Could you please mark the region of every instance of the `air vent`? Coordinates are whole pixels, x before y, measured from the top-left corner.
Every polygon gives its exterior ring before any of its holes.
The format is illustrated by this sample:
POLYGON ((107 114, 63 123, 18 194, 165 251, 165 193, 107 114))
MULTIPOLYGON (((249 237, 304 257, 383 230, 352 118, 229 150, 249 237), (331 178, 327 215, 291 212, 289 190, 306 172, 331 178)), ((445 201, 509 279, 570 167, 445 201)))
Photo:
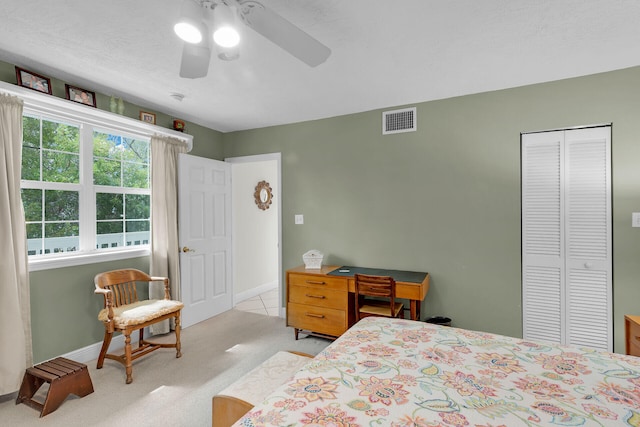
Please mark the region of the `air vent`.
POLYGON ((416 107, 383 112, 383 135, 399 133, 416 131, 417 127, 416 114, 416 107))

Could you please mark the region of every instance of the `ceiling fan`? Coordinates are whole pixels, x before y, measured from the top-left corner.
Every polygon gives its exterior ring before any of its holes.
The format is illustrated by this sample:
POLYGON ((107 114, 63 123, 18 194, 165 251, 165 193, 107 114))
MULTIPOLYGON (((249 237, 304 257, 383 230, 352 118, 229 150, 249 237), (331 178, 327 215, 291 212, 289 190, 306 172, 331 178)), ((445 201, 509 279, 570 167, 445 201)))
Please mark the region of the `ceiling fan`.
POLYGON ((174 27, 174 31, 184 42, 179 76, 192 79, 205 77, 208 72, 213 44, 219 58, 225 60, 233 60, 239 57, 237 23, 240 21, 306 64, 314 67, 324 62, 331 55, 331 50, 326 46, 281 16, 255 0, 183 0, 181 18, 174 27))

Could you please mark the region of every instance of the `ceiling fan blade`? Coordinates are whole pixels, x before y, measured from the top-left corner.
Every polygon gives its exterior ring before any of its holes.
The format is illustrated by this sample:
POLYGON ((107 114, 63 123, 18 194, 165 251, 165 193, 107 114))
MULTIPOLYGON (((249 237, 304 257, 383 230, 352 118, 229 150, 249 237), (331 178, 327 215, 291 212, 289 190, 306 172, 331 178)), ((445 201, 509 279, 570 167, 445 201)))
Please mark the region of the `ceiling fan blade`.
POLYGON ((209 67, 211 55, 210 47, 206 44, 200 44, 196 45, 187 43, 184 44, 180 69, 180 77, 195 79, 204 77, 207 75, 209 67))
POLYGON ((324 62, 331 55, 331 50, 326 46, 278 14, 266 8, 261 4, 252 0, 240 2, 240 15, 247 26, 248 26, 289 53, 312 67, 314 67, 324 62))

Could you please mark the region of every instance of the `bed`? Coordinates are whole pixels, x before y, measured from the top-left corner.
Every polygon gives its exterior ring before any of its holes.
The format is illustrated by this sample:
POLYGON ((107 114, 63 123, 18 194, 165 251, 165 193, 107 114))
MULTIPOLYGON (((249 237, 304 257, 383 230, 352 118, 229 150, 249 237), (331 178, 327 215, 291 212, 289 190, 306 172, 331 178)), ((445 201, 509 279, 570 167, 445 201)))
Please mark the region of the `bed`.
POLYGON ((237 422, 235 426, 434 426, 475 426, 479 427, 522 426, 640 426, 640 358, 589 349, 538 342, 408 320, 369 317, 360 321, 297 372, 293 377, 237 422))

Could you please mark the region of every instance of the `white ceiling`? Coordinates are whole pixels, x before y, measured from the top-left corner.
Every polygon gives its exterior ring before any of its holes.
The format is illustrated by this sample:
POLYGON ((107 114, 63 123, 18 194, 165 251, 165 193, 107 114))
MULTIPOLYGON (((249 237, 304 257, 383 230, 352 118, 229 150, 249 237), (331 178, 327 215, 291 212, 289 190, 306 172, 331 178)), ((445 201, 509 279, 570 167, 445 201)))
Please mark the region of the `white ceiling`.
POLYGON ((332 49, 332 54, 324 64, 312 69, 245 26, 242 31, 241 58, 233 62, 222 62, 213 55, 207 78, 187 80, 178 76, 182 44, 172 31, 174 20, 180 14, 181 0, 1 0, 0 5, 0 59, 83 88, 110 95, 224 132, 297 122, 572 77, 640 65, 640 0, 264 0, 260 1, 332 49), (173 100, 171 93, 184 93, 184 101, 173 100))

